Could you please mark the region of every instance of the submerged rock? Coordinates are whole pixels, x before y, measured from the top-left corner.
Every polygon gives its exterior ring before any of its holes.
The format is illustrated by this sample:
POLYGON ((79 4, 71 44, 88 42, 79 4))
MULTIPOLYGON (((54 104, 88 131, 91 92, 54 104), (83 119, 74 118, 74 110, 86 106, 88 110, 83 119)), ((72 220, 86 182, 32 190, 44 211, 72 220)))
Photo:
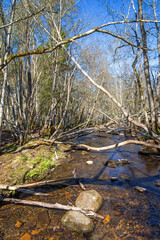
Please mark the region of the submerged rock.
POLYGON ((104 232, 100 233, 98 233, 93 235, 91 238, 91 240, 100 240, 104 239, 104 237, 106 233, 104 232))
POLYGON ((108 161, 104 163, 104 165, 109 167, 112 168, 116 168, 116 167, 118 164, 116 160, 108 160, 108 161))
POLYGON ((135 186, 135 189, 140 192, 146 192, 148 190, 146 188, 140 187, 139 186, 135 186))
POLYGON ((127 181, 130 181, 130 177, 128 173, 121 172, 120 174, 120 178, 127 181))
POLYGON ((118 177, 110 177, 110 179, 112 182, 117 181, 118 181, 118 177))
POLYGON ((61 220, 63 225, 67 227, 68 227, 74 231, 82 233, 89 233, 93 231, 94 227, 93 221, 87 216, 82 213, 78 211, 68 211, 63 217, 61 220))
POLYGON ((160 179, 158 179, 155 184, 156 186, 160 187, 160 179))
POLYGON ((91 210, 95 212, 97 212, 100 208, 102 205, 102 198, 101 196, 97 191, 93 190, 87 190, 89 191, 85 191, 81 192, 76 200, 75 205, 78 207, 83 208, 81 209, 91 210))
POLYGON ((118 165, 124 165, 132 163, 127 159, 118 159, 118 165))

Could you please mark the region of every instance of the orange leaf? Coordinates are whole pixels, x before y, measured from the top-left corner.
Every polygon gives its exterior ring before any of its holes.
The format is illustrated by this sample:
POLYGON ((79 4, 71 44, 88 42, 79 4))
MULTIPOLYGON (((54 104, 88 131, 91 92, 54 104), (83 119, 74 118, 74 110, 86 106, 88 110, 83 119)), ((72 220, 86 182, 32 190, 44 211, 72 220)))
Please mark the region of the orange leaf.
POLYGON ((110 222, 110 215, 107 215, 103 221, 103 223, 108 224, 106 223, 110 222))

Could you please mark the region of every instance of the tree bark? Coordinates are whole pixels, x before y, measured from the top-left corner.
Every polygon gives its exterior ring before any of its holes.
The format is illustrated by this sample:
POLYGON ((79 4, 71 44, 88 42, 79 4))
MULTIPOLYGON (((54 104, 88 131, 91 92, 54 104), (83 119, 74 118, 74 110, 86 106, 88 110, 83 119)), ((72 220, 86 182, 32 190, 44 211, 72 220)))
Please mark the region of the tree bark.
MULTIPOLYGON (((4 68, 4 76, 2 88, 1 92, 0 109, 0 142, 1 140, 2 125, 3 111, 4 107, 4 103, 6 88, 8 77, 8 66, 7 64, 4 68)), ((10 44, 12 28, 12 25, 10 25, 8 29, 8 32, 6 32, 7 36, 6 37, 6 41, 5 46, 6 44, 5 48, 6 46, 5 52, 4 61, 6 61, 9 55, 10 51, 10 44)), ((10 21, 11 24, 13 22, 15 10, 16 0, 13 0, 12 5, 10 21)), ((1 2, 0 4, 2 5, 1 2)))
MULTIPOLYGON (((152 126, 152 131, 156 131, 156 117, 155 106, 153 92, 151 84, 149 68, 149 61, 147 49, 147 38, 144 23, 145 22, 141 21, 140 22, 141 36, 143 45, 143 49, 144 67, 144 71, 146 83, 147 89, 148 99, 149 103, 150 111, 152 126)), ((142 4, 142 0, 138 0, 138 10, 139 18, 142 20, 143 20, 143 13, 142 4)))
MULTIPOLYGON (((159 129, 160 127, 160 38, 159 27, 157 23, 155 23, 157 32, 157 39, 158 55, 159 71, 159 73, 157 77, 156 95, 156 99, 157 115, 157 125, 159 129)), ((155 0, 153 0, 153 8, 155 20, 157 20, 157 17, 155 4, 155 0)))

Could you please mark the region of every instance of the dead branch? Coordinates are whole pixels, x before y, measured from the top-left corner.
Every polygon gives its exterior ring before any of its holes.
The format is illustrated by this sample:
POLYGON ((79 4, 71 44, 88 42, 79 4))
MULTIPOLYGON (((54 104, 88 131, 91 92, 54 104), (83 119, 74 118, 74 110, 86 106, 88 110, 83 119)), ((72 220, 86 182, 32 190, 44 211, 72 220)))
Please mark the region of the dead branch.
POLYGON ((150 147, 152 147, 160 149, 160 144, 155 145, 157 144, 155 144, 147 143, 143 141, 131 140, 126 140, 126 141, 118 143, 108 146, 97 148, 98 147, 93 147, 86 145, 82 144, 76 145, 79 147, 86 148, 88 150, 100 151, 112 149, 114 148, 123 146, 129 144, 133 144, 144 145, 150 147))
MULTIPOLYGON (((64 179, 50 180, 43 181, 32 183, 20 185, 10 186, 4 185, 0 185, 0 189, 17 191, 16 190, 16 189, 20 190, 21 189, 27 188, 31 188, 39 186, 43 186, 45 185, 52 186, 61 185, 68 186, 70 185, 64 182, 65 181, 69 181, 73 179, 74 178, 68 178, 64 179)), ((78 178, 77 179, 78 181, 78 178)))
POLYGON ((33 206, 37 206, 45 208, 54 209, 68 210, 79 211, 87 215, 88 215, 102 219, 104 219, 104 217, 90 210, 81 209, 81 208, 73 206, 65 205, 64 205, 57 203, 54 204, 42 202, 34 201, 21 200, 17 199, 9 198, 0 198, 0 201, 4 202, 8 202, 18 204, 33 206))
MULTIPOLYGON (((0 190, 4 190, 15 191, 29 194, 34 195, 44 196, 48 196, 48 194, 38 192, 22 188, 17 187, 19 186, 14 186, 0 185, 0 190)), ((20 186, 22 187, 23 186, 24 188, 24 185, 20 186)))

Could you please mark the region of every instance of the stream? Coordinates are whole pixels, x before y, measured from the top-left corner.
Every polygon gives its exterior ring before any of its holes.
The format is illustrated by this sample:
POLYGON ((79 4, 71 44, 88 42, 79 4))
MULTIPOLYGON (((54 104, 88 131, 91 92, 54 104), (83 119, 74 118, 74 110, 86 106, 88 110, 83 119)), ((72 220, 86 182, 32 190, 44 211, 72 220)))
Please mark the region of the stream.
MULTIPOLYGON (((97 213, 107 218, 107 222, 97 219, 93 219, 95 226, 94 231, 89 234, 83 234, 74 232, 69 229, 64 227, 61 223, 61 219, 65 212, 61 210, 54 210, 37 207, 17 205, 15 204, 0 204, 0 240, 54 240, 62 240, 66 239, 75 240, 83 240, 87 239, 94 240, 113 240, 117 239, 136 240, 160 240, 160 187, 156 186, 156 182, 160 177, 160 156, 152 155, 149 156, 137 154, 141 146, 131 144, 118 148, 99 152, 91 151, 75 150, 69 153, 67 161, 58 166, 52 173, 49 179, 57 179, 55 186, 41 187, 34 189, 49 194, 49 196, 29 196, 25 194, 19 194, 19 197, 22 199, 52 203, 59 203, 67 205, 75 202, 76 198, 82 190, 73 177, 73 172, 76 168, 76 174, 87 190, 93 189, 99 192, 103 199, 103 204, 101 208, 97 213), (118 164, 114 164, 120 159, 127 159, 130 163, 124 165, 118 164), (142 193, 135 189, 136 185, 144 188, 148 191, 142 193), (64 185, 57 184, 60 179, 64 179, 64 185), (89 165, 85 162, 93 160, 93 164, 89 165), (107 161, 113 161, 113 164, 107 164, 107 161), (119 180, 110 180, 114 177, 119 180)), ((127 140, 126 136, 116 135, 108 135, 104 133, 93 133, 78 138, 73 142, 86 144, 90 146, 99 147, 105 146, 127 140)))

